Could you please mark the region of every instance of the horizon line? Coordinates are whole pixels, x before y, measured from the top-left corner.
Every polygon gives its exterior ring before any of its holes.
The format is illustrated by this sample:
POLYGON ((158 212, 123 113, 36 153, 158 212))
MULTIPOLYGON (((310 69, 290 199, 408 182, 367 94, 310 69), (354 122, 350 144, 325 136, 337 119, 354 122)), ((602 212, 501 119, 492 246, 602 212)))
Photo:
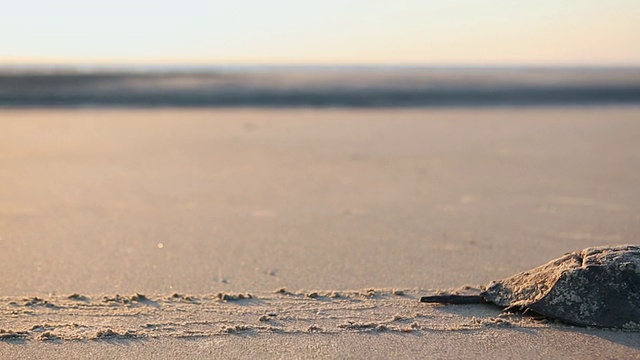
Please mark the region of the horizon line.
POLYGON ((123 59, 113 58, 93 59, 29 58, 7 57, 0 57, 0 66, 5 67, 149 67, 281 67, 396 67, 473 68, 494 68, 499 67, 503 68, 526 67, 530 68, 541 67, 588 68, 633 68, 640 67, 640 61, 591 62, 563 61, 496 61, 492 62, 482 61, 473 62, 469 61, 429 62, 405 61, 287 61, 271 60, 253 61, 241 59, 216 60, 210 59, 123 59))
POLYGON ((501 68, 505 69, 516 68, 583 68, 640 69, 640 63, 351 63, 347 62, 341 63, 324 63, 320 62, 314 63, 263 63, 259 62, 235 63, 162 63, 155 62, 89 63, 26 63, 2 62, 0 59, 0 68, 27 68, 44 69, 48 68, 71 69, 93 68, 100 69, 134 69, 173 68, 178 69, 187 68, 304 68, 413 68, 472 69, 476 68, 481 69, 501 68))

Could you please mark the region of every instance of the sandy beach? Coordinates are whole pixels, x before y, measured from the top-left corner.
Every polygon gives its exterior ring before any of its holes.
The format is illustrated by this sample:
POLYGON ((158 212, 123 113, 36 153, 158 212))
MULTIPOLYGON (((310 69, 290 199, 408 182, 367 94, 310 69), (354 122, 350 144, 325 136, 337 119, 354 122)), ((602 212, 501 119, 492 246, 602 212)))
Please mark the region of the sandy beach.
POLYGON ((420 295, 467 286, 477 287, 544 263, 567 252, 605 244, 637 244, 640 233, 640 107, 593 107, 418 109, 0 109, 0 305, 0 354, 4 358, 213 358, 280 358, 284 357, 321 358, 640 358, 639 332, 575 327, 548 319, 500 313, 502 309, 488 305, 444 306, 418 303, 420 295))

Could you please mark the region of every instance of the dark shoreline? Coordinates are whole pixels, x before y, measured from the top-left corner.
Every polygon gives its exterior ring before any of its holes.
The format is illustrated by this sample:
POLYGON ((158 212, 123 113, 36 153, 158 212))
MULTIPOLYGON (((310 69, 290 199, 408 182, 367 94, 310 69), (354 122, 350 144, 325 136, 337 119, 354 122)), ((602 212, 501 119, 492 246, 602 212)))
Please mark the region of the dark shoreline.
POLYGON ((0 71, 0 107, 262 107, 315 107, 366 108, 401 107, 552 106, 576 106, 640 104, 640 68, 386 68, 221 68, 131 69, 127 71, 108 68, 73 72, 68 68, 53 70, 37 69, 0 71))

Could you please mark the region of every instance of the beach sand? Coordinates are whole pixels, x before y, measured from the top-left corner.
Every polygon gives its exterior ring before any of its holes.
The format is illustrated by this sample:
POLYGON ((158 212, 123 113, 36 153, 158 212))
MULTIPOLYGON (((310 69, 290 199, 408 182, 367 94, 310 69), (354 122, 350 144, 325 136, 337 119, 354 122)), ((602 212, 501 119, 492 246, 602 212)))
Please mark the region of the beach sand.
POLYGON ((418 303, 418 297, 434 291, 481 285, 542 264, 567 252, 595 245, 637 243, 640 232, 640 107, 412 109, 385 110, 303 109, 73 109, 0 109, 0 270, 3 276, 0 288, 0 352, 3 358, 46 357, 103 358, 209 358, 213 357, 434 358, 640 358, 640 334, 636 332, 581 328, 533 317, 501 314, 501 309, 487 305, 442 306, 418 303))

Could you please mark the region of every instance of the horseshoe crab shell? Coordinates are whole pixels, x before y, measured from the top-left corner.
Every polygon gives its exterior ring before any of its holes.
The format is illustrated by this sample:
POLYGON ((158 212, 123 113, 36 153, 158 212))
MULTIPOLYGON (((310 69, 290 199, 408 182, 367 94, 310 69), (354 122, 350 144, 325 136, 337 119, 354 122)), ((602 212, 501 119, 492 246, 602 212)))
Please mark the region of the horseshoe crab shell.
POLYGON ((594 247, 570 253, 531 270, 525 271, 504 279, 490 282, 479 295, 443 295, 422 297, 421 302, 457 303, 488 302, 503 307, 517 307, 531 310, 542 315, 576 325, 615 328, 627 328, 640 329, 640 246, 631 245, 594 247))

